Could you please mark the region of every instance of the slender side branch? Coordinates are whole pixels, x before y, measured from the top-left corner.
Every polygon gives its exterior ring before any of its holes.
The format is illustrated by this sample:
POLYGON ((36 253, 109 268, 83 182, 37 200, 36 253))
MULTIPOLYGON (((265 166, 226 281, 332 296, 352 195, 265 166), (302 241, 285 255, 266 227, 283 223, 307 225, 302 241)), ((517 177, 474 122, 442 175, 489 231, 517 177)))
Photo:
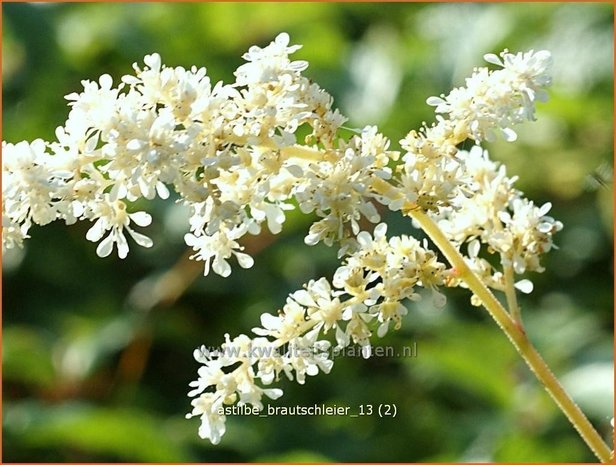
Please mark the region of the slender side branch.
POLYGON ((414 218, 455 268, 459 276, 481 300, 484 306, 510 340, 516 349, 559 407, 567 417, 589 447, 602 463, 609 463, 611 454, 610 449, 578 406, 569 396, 551 371, 546 363, 531 343, 522 327, 513 320, 494 296, 475 274, 470 269, 459 252, 451 243, 430 217, 420 210, 410 210, 409 214, 414 218))
POLYGON ((510 265, 504 265, 503 270, 505 281, 505 291, 509 312, 514 321, 520 326, 522 326, 521 313, 520 309, 518 305, 514 283, 515 282, 514 275, 513 267, 510 265))

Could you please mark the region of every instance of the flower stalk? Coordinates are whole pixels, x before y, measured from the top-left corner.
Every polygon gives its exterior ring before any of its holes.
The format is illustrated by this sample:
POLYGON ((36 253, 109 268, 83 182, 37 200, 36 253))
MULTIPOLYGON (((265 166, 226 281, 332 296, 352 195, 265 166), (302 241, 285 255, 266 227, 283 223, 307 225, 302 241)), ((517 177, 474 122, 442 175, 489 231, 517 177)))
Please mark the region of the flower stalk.
POLYGON ((481 301, 484 307, 507 336, 515 348, 561 410, 567 417, 584 441, 602 463, 609 463, 611 453, 610 449, 578 406, 567 393, 530 341, 521 324, 511 317, 481 280, 472 272, 461 254, 452 244, 430 217, 420 210, 409 210, 411 215, 440 250, 455 269, 457 274, 481 301))

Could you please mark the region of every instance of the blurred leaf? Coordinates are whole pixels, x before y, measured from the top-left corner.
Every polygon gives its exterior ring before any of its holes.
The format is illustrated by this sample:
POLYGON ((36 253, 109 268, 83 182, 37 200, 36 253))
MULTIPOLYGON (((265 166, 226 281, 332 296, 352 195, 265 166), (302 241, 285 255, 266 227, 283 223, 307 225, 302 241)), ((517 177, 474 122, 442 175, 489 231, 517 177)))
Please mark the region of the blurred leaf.
POLYGON ((513 432, 503 436, 500 446, 497 450, 494 457, 494 461, 499 462, 556 462, 567 463, 584 461, 584 446, 582 442, 573 440, 561 441, 541 441, 537 436, 518 434, 513 432))
POLYGON ((419 344, 417 359, 412 362, 421 371, 423 376, 436 377, 441 381, 452 383, 477 396, 489 400, 498 408, 507 407, 511 402, 511 394, 514 378, 507 375, 515 358, 515 354, 506 337, 491 327, 491 321, 484 325, 464 324, 457 322, 446 329, 442 328, 439 332, 439 337, 429 341, 423 341, 419 344))
POLYGON ((2 340, 2 373, 4 382, 10 381, 31 384, 37 387, 51 386, 55 378, 55 371, 51 360, 49 336, 31 327, 14 325, 3 329, 2 340))
POLYGON ((42 407, 37 411, 33 420, 22 433, 25 443, 37 448, 62 449, 72 449, 122 461, 151 462, 160 462, 189 461, 190 457, 171 437, 160 417, 127 408, 112 409, 73 404, 64 404, 56 407, 42 407))

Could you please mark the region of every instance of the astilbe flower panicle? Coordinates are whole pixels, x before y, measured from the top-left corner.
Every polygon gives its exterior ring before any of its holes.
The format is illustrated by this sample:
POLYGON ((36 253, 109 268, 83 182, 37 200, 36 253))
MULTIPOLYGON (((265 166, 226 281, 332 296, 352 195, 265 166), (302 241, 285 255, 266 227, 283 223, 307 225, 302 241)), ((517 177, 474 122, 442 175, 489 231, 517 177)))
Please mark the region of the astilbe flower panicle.
MULTIPOLYGON (((243 268, 253 267, 254 259, 243 250, 242 239, 246 234, 258 234, 265 225, 274 235, 282 231, 286 212, 298 206, 301 212, 316 216, 305 237, 306 244, 336 246, 342 263, 331 278, 308 281, 304 288, 292 293, 277 314, 262 314, 260 326, 253 329, 255 337, 227 335, 219 350, 197 349, 194 356, 201 365, 197 380, 191 383, 192 415, 201 417, 200 436, 217 444, 226 430, 223 406, 235 404, 263 408, 263 396, 275 401, 283 392, 274 386, 283 376, 303 384, 308 376, 331 372, 334 352, 356 343, 369 358, 374 338, 400 328, 409 303, 430 294, 435 307, 445 306, 444 287, 467 286, 454 269, 443 263, 429 245, 409 235, 388 236, 377 203, 408 216, 420 210, 433 219, 486 287, 504 292, 508 275, 543 271, 539 258, 553 247, 552 237, 563 225, 547 215, 551 205, 536 206, 514 187, 515 179, 507 176, 505 167, 491 160, 480 144, 501 135, 508 141, 516 140, 515 125, 535 118, 535 102, 545 100, 551 57, 548 51, 484 56, 498 69, 477 68, 463 86, 446 95, 427 99, 437 113, 435 123, 410 131, 400 143, 401 151, 390 149, 390 141, 372 125, 358 130, 346 140, 337 131, 347 119, 334 107, 332 97, 303 74, 309 63, 288 58, 301 47, 289 44, 289 36, 282 32, 268 47, 250 47, 231 84, 211 83, 205 68, 164 67, 159 54, 151 54, 115 87, 108 74, 95 81, 83 81, 84 91, 67 95, 71 109, 65 125, 56 129, 57 142, 3 143, 3 248, 21 247, 33 224, 43 225, 58 219, 70 224, 84 219, 93 222, 86 239, 99 243, 96 254, 104 258, 115 248, 122 259, 129 253, 125 232, 139 245, 150 248, 152 241, 132 226, 147 227, 153 219, 145 212, 131 210, 138 199, 168 198, 172 190, 191 211, 184 242, 195 251, 191 258, 204 262, 204 271, 229 276, 235 261, 243 268), (296 139, 299 127, 307 127, 309 134, 302 142, 296 139), (376 225, 371 233, 362 229, 362 218, 376 225), (458 149, 466 139, 476 144, 469 151, 458 149), (497 253, 502 270, 487 257, 497 253)), ((514 284, 523 292, 533 290, 530 281, 523 279, 514 284)))

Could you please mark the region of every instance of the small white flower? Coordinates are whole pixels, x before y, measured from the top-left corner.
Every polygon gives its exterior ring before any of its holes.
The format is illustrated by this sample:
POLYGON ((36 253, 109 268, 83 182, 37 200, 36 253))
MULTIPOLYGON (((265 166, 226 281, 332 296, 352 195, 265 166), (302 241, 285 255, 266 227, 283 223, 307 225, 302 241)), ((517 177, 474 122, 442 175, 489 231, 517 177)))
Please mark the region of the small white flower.
POLYGON ((193 408, 192 413, 187 414, 185 418, 191 418, 195 416, 200 416, 201 420, 201 425, 199 428, 199 436, 203 439, 209 439, 211 443, 215 445, 219 443, 226 430, 226 424, 225 426, 226 417, 220 413, 223 406, 223 400, 221 397, 211 393, 204 393, 191 401, 193 408))
POLYGON ((131 221, 140 226, 144 227, 151 224, 151 216, 145 212, 128 213, 126 210, 126 204, 120 201, 111 201, 107 195, 105 201, 97 205, 93 212, 95 216, 96 220, 94 224, 88 231, 86 235, 87 239, 93 242, 97 242, 104 236, 107 231, 111 232, 101 241, 96 250, 98 256, 102 257, 106 257, 112 253, 114 243, 117 245, 118 256, 123 259, 127 256, 129 249, 128 244, 124 235, 125 229, 138 245, 148 248, 153 245, 152 240, 148 237, 133 230, 130 226, 131 221))
POLYGON ((197 253, 190 257, 197 260, 201 260, 205 262, 204 275, 208 275, 210 268, 210 262, 213 271, 223 277, 228 277, 231 273, 231 267, 227 261, 233 254, 242 268, 249 268, 253 266, 254 262, 253 258, 247 254, 240 251, 244 249, 236 240, 243 236, 246 232, 246 228, 241 226, 230 229, 224 229, 211 235, 203 235, 197 236, 191 233, 186 234, 184 238, 187 245, 193 248, 197 253))

